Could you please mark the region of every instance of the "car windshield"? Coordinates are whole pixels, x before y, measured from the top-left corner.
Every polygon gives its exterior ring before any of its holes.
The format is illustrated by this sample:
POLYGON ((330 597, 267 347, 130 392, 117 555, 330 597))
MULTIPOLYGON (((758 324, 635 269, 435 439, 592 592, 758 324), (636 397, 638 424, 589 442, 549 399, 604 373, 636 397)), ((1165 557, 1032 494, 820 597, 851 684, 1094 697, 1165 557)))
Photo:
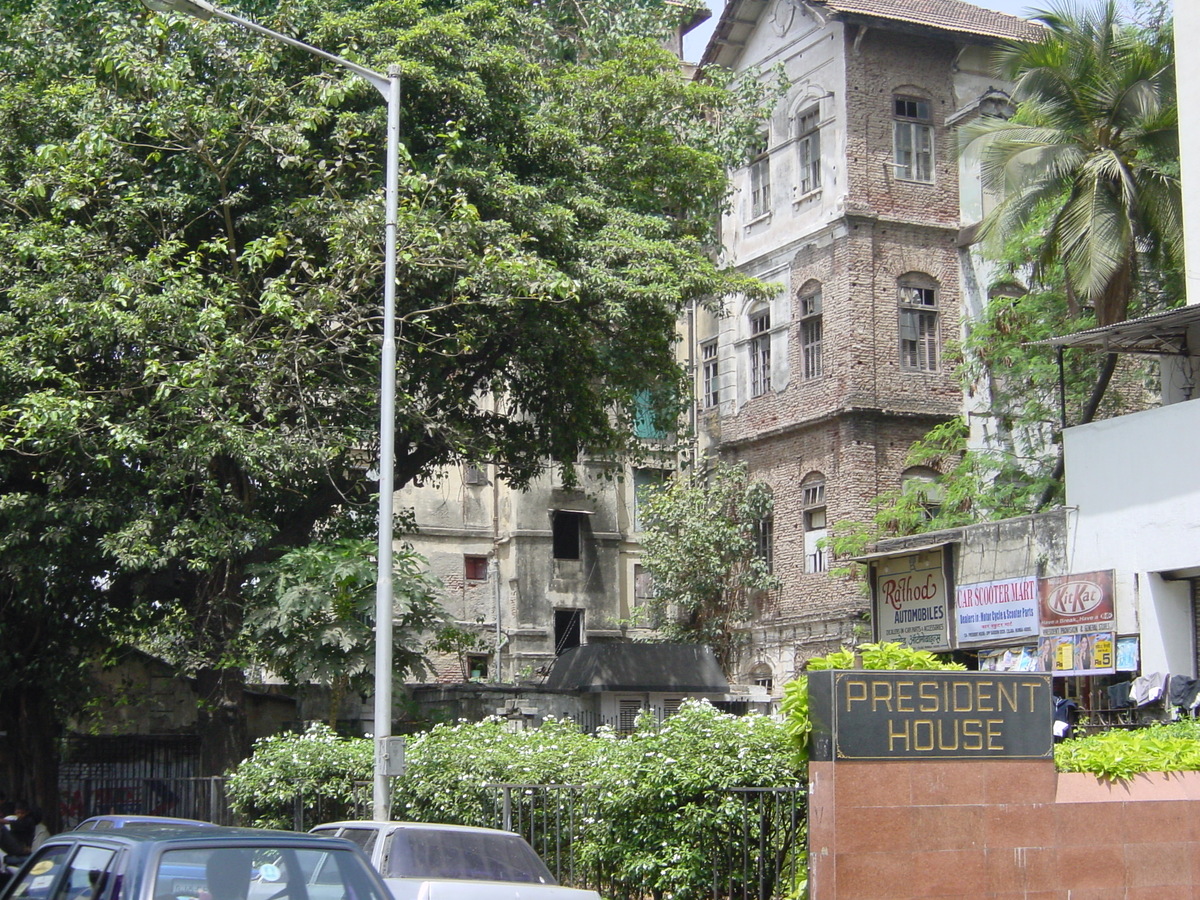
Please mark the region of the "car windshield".
POLYGON ((365 862, 349 849, 320 850, 290 847, 228 847, 167 851, 162 854, 156 872, 153 900, 391 900, 382 896, 369 876, 365 862))
POLYGON ((554 885, 556 881, 544 864, 528 844, 517 835, 500 832, 491 833, 441 829, 423 829, 403 828, 395 832, 387 864, 387 877, 434 879, 465 879, 554 885))

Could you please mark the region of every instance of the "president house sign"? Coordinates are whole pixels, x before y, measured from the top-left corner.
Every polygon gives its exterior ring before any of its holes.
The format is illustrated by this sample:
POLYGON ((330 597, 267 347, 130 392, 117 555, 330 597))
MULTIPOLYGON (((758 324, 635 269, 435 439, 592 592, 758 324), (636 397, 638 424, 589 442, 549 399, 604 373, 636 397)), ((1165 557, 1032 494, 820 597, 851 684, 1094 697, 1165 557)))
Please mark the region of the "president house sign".
POLYGON ((1036 759, 1052 757, 1053 747, 1051 677, 1050 673, 996 673, 947 671, 828 670, 808 672, 809 711, 813 727, 810 758, 817 761, 913 759, 1036 759))

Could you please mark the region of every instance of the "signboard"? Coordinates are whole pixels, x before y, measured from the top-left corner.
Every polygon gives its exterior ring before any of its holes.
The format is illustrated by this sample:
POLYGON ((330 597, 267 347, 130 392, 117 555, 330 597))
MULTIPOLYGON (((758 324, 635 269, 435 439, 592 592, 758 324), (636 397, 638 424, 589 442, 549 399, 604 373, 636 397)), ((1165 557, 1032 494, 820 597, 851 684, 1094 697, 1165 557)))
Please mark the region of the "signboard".
POLYGON ((1056 676, 1112 674, 1117 670, 1116 645, 1113 632, 1087 632, 1079 634, 1044 635, 1039 642, 1039 668, 1044 671, 1052 671, 1056 676))
POLYGON ((1101 571, 1039 579, 1041 635, 1071 635, 1095 632, 1110 632, 1114 630, 1115 620, 1113 592, 1113 570, 1101 571))
POLYGON ((915 759, 1039 759, 1053 756, 1051 675, 1046 673, 988 673, 957 671, 824 670, 808 673, 809 708, 813 726, 810 758, 817 761, 915 759))
POLYGON ((1004 580, 961 585, 956 588, 956 633, 959 644, 1015 639, 1034 638, 1038 633, 1038 610, 1040 598, 1037 576, 1029 576, 1004 580))
POLYGON ((950 649, 949 632, 949 608, 943 549, 939 548, 910 555, 884 558, 875 563, 874 619, 877 640, 898 642, 915 649, 938 651, 950 649))

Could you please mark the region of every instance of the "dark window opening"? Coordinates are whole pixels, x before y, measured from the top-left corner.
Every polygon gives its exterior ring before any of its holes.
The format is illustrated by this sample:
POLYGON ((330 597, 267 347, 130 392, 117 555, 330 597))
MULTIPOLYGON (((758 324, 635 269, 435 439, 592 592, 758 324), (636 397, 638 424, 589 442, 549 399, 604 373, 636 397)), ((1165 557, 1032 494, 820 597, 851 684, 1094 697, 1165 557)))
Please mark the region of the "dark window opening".
POLYGON ((568 560, 579 560, 581 556, 581 548, 582 526, 584 514, 580 513, 557 510, 553 513, 553 555, 555 559, 568 560))
POLYGON ((473 680, 486 680, 488 677, 489 657, 485 655, 477 655, 469 654, 467 657, 467 666, 469 677, 473 680))
POLYGON ((488 560, 487 556, 478 556, 466 555, 464 558, 464 572, 466 580, 471 581, 483 581, 487 580, 488 560))
POLYGON ((561 609, 555 611, 554 627, 555 633, 555 652, 556 656, 581 645, 582 641, 582 627, 583 609, 561 609))

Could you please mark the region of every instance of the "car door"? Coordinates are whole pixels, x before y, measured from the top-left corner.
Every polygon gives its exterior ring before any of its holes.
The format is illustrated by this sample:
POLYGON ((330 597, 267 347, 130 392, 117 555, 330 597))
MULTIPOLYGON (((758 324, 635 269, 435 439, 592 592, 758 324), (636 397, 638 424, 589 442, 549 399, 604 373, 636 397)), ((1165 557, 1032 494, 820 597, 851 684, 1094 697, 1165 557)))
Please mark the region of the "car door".
POLYGON ((120 882, 118 875, 119 848, 80 841, 75 843, 51 844, 43 847, 31 858, 7 893, 5 900, 119 900, 120 882))

